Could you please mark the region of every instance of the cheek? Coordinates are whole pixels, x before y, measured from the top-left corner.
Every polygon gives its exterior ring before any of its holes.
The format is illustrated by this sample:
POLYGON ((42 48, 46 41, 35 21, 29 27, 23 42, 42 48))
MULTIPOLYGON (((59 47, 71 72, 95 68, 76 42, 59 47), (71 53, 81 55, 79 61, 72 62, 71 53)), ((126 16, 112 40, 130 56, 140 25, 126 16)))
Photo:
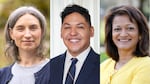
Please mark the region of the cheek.
POLYGON ((135 40, 136 41, 138 42, 139 40, 139 34, 134 34, 133 37, 135 40))
POLYGON ((116 38, 116 34, 112 34, 112 39, 115 39, 116 38))
POLYGON ((117 38, 117 34, 116 33, 112 33, 112 39, 114 42, 117 38))
POLYGON ((17 47, 18 46, 21 44, 21 36, 18 35, 14 35, 12 39, 13 39, 13 41, 17 47))
POLYGON ((81 37, 82 37, 87 41, 91 40, 90 39, 93 35, 89 32, 80 32, 81 37))
POLYGON ((136 32, 133 33, 133 34, 135 37, 139 37, 139 35, 138 31, 136 32))
POLYGON ((21 39, 22 35, 17 33, 13 34, 11 38, 14 40, 18 40, 21 39))
POLYGON ((40 40, 42 39, 42 34, 43 33, 39 32, 36 34, 36 38, 40 40))
POLYGON ((61 32, 61 37, 62 39, 66 38, 69 34, 68 32, 64 31, 61 32))
POLYGON ((132 31, 134 32, 129 32, 129 35, 133 38, 139 38, 139 36, 140 36, 138 31, 132 31))

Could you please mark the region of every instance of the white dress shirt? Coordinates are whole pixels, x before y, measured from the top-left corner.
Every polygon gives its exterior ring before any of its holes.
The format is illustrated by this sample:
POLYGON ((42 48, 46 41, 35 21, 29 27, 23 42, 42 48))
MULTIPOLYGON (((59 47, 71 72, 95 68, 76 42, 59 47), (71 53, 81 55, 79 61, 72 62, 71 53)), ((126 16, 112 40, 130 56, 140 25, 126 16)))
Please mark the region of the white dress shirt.
MULTIPOLYGON (((90 45, 89 47, 77 56, 76 57, 78 60, 76 64, 76 68, 75 77, 74 81, 75 79, 74 84, 75 82, 82 67, 84 63, 84 62, 86 59, 89 53, 91 48, 90 49, 90 45)), ((67 51, 65 61, 64 69, 63 80, 63 84, 65 84, 65 79, 66 81, 67 74, 72 62, 71 59, 72 58, 76 58, 72 56, 71 55, 69 52, 70 51, 67 51)))

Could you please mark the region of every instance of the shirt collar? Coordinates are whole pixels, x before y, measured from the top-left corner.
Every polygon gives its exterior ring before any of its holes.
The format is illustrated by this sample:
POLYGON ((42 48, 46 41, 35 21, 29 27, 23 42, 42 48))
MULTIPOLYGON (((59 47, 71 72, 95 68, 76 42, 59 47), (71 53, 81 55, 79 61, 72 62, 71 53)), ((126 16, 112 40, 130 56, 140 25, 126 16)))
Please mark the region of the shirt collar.
MULTIPOLYGON (((89 53, 91 48, 90 49, 90 45, 89 47, 77 56, 76 57, 78 60, 78 62, 84 62, 89 53)), ((72 61, 69 59, 74 58, 76 58, 72 56, 68 50, 67 51, 66 56, 66 60, 68 61, 72 61)))

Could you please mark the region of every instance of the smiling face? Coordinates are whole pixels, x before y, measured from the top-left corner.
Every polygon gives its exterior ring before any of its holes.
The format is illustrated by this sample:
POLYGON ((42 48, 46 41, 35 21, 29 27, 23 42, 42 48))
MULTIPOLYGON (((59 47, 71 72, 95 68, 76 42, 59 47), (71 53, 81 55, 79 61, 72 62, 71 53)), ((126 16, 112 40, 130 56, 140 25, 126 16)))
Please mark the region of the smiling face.
POLYGON ((10 30, 10 35, 11 37, 14 41, 19 50, 23 50, 28 51, 34 50, 39 46, 41 39, 41 29, 40 24, 38 19, 32 15, 28 14, 24 14, 26 15, 21 16, 17 21, 13 28, 11 29, 10 30))
POLYGON ((76 56, 86 49, 87 49, 87 48, 90 44, 90 37, 92 37, 94 33, 94 31, 93 26, 92 28, 81 14, 74 12, 76 13, 72 13, 65 17, 64 21, 62 25, 61 32, 61 36, 64 42, 64 43, 68 49, 70 53, 74 56, 76 56))
POLYGON ((127 15, 117 15, 119 16, 115 16, 113 20, 112 27, 112 38, 115 45, 117 46, 118 50, 124 50, 131 51, 133 52, 136 48, 136 46, 139 40, 139 36, 138 27, 134 20, 133 21, 132 23, 127 15))

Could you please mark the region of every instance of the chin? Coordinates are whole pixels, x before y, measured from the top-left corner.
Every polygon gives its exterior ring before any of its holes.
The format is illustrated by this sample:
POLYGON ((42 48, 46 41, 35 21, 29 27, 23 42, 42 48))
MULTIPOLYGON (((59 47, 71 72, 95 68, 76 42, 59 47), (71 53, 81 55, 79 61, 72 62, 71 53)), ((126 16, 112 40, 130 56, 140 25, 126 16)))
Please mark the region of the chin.
POLYGON ((130 50, 132 48, 126 47, 118 47, 118 49, 123 50, 130 50))
POLYGON ((69 51, 74 52, 79 52, 81 50, 77 47, 75 48, 69 48, 68 47, 69 51))
POLYGON ((30 47, 26 47, 22 49, 29 51, 30 50, 34 50, 36 48, 30 47))
POLYGON ((78 49, 69 49, 69 51, 74 52, 78 52, 80 50, 78 49))

